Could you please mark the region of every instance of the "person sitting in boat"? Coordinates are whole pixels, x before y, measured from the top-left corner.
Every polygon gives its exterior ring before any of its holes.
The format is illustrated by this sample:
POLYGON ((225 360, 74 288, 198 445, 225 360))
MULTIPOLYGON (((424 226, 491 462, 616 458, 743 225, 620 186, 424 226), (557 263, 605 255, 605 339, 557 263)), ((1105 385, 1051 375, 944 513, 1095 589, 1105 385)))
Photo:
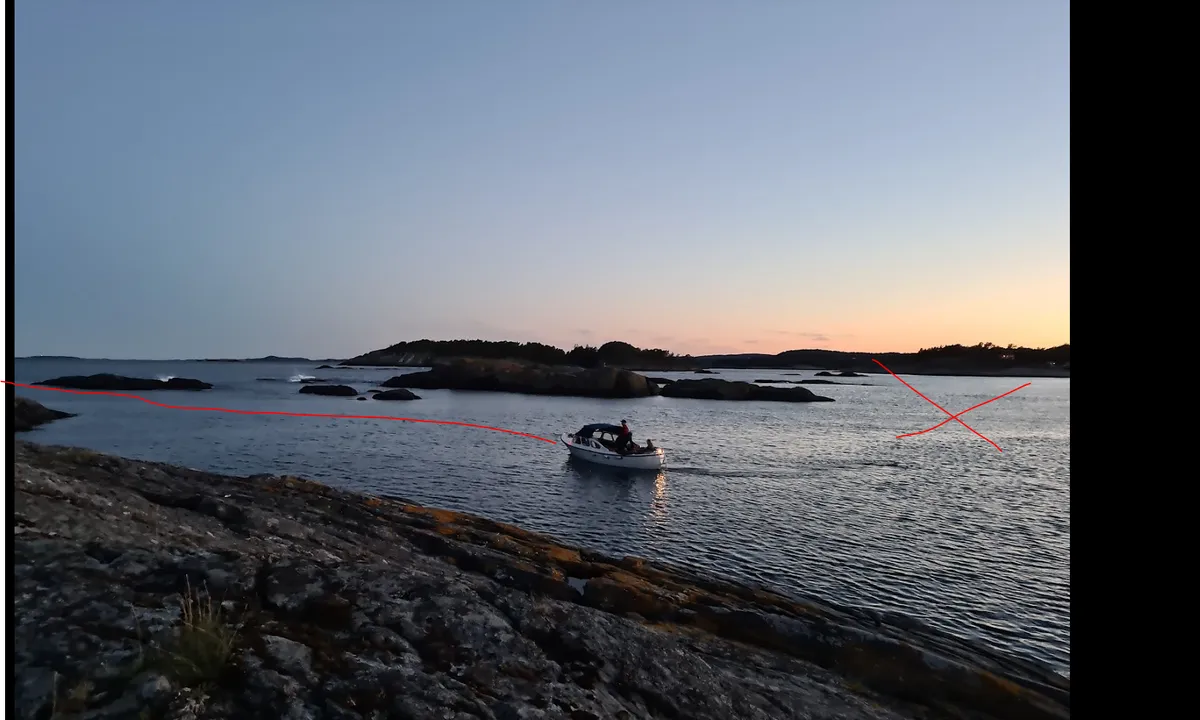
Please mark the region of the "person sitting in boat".
POLYGON ((655 450, 655 446, 653 444, 652 440, 648 439, 645 447, 644 448, 644 452, 652 452, 655 450))

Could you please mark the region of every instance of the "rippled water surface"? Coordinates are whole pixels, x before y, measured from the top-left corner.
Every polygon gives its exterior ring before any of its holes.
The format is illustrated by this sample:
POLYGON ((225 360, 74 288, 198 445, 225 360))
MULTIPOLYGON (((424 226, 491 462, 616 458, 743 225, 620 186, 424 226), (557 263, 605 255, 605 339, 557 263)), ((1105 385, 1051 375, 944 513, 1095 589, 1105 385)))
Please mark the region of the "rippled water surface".
MULTIPOLYGON (((293 473, 337 485, 507 520, 609 553, 649 556, 848 604, 901 612, 951 632, 1070 672, 1069 380, 1033 378, 1028 388, 967 414, 962 419, 1001 446, 1002 453, 955 422, 923 435, 896 440, 896 435, 929 428, 947 417, 888 375, 841 380, 865 385, 808 386, 838 402, 805 404, 717 402, 655 398, 614 401, 446 391, 417 391, 422 400, 399 403, 298 395, 300 376, 331 378, 365 391, 400 371, 383 369, 316 370, 313 364, 201 363, 17 360, 17 382, 28 383, 63 375, 108 372, 141 377, 191 376, 215 384, 213 391, 141 393, 159 402, 256 410, 404 416, 495 425, 551 438, 590 422, 630 422, 636 440, 652 439, 667 450, 668 468, 660 474, 624 476, 568 460, 564 447, 485 430, 393 421, 241 415, 160 409, 134 400, 18 388, 17 393, 78 415, 23 435, 31 441, 75 446, 233 474, 293 473)), ((953 413, 1026 383, 1027 379, 912 377, 904 378, 953 413)), ((812 372, 741 370, 720 372, 727 379, 802 379, 812 372)))

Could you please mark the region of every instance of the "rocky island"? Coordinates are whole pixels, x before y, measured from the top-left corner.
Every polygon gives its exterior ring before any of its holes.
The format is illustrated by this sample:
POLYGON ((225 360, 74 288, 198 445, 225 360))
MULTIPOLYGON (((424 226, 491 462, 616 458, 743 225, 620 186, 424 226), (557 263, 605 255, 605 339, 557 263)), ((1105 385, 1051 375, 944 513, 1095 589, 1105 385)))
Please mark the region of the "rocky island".
POLYGON ((746 382, 710 379, 700 380, 680 380, 666 385, 660 392, 665 397, 712 400, 736 400, 751 401, 758 400, 788 402, 834 402, 832 398, 817 395, 806 388, 798 387, 766 387, 746 382))
POLYGON ((39 426, 58 420, 76 416, 74 414, 48 408, 29 398, 18 396, 13 396, 11 420, 15 432, 27 432, 39 426))
POLYGON ((14 717, 23 718, 451 718, 455 720, 692 718, 698 720, 809 718, 1069 719, 1070 680, 949 637, 908 619, 786 596, 638 558, 613 558, 500 522, 389 498, 359 495, 291 476, 228 477, 163 464, 133 461, 74 448, 42 446, 14 442, 12 561, 14 717))
POLYGON ((326 396, 355 396, 359 394, 353 387, 342 385, 318 384, 302 384, 299 390, 299 394, 310 394, 326 396))
POLYGON ((342 361, 342 366, 387 367, 427 367, 442 362, 467 358, 521 362, 529 364, 589 368, 610 367, 635 370, 669 370, 696 369, 697 363, 689 357, 677 355, 663 349, 642 349, 625 342, 612 341, 598 347, 577 345, 569 351, 541 343, 531 342, 468 340, 438 341, 423 339, 416 341, 399 343, 342 361))
POLYGON ((608 398, 634 398, 655 395, 658 387, 645 377, 631 371, 614 368, 584 368, 565 366, 549 366, 516 361, 473 359, 460 359, 435 364, 431 370, 395 376, 380 385, 390 388, 441 389, 512 392, 525 394, 608 398))
POLYGON ((35 385, 86 390, 115 391, 178 390, 196 391, 211 389, 213 384, 189 378, 171 378, 166 380, 128 377, 105 373, 86 376, 66 376, 33 383, 35 385))
POLYGON ((434 363, 433 369, 395 376, 383 382, 382 386, 392 388, 442 389, 507 392, 540 395, 606 398, 640 398, 659 394, 674 398, 735 401, 758 400, 789 402, 833 402, 831 398, 816 395, 805 388, 760 387, 750 383, 710 378, 696 380, 656 381, 633 371, 609 367, 589 368, 538 365, 526 362, 478 359, 458 359, 434 363))

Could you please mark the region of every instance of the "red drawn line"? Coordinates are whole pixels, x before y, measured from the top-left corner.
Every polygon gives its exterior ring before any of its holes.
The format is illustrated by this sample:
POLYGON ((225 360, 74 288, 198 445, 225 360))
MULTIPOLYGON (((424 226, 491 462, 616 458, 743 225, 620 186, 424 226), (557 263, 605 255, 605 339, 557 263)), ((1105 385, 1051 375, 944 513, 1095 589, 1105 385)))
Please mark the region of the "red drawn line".
POLYGON ((23 384, 4 380, 3 383, 23 388, 86 395, 102 395, 139 400, 145 403, 163 408, 190 411, 206 411, 248 415, 276 415, 280 416, 385 420, 458 426, 490 430, 530 438, 557 445, 556 441, 532 434, 503 428, 465 422, 370 415, 356 415, 245 410, 215 407, 203 407, 163 404, 140 396, 113 392, 79 390, 23 384))
POLYGON ((953 414, 923 394, 917 389, 890 370, 877 359, 873 359, 874 362, 919 396, 946 414, 949 418, 931 427, 921 431, 896 436, 898 439, 923 434, 936 429, 952 421, 956 421, 981 438, 993 445, 997 450, 1002 452, 1001 448, 993 441, 980 433, 960 419, 962 415, 1011 394, 1032 384, 1028 382, 1021 386, 995 397, 980 403, 957 414, 953 414))

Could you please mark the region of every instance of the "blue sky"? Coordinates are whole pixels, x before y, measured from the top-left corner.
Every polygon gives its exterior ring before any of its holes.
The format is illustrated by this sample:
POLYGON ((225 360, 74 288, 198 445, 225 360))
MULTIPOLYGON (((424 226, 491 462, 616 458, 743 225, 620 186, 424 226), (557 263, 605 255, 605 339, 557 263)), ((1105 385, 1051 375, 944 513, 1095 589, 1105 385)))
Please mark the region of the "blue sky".
POLYGON ((618 339, 685 352, 773 352, 801 346, 885 352, 953 342, 1047 345, 1069 342, 1069 4, 1052 0, 999 2, 813 3, 468 1, 437 3, 279 1, 179 3, 18 0, 14 13, 15 353, 147 358, 294 355, 342 357, 419 337, 538 340, 564 346, 618 339))

